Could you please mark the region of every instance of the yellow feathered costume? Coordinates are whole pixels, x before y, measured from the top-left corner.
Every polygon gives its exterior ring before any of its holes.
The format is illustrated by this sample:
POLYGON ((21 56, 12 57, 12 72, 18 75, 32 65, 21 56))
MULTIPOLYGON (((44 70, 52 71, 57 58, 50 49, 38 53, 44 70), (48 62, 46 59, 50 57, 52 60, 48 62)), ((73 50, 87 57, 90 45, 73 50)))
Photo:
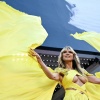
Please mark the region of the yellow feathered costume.
MULTIPOLYGON (((44 73, 43 72, 35 57, 30 57, 28 54, 30 48, 35 49, 35 48, 43 43, 47 36, 47 32, 45 30, 42 26, 40 17, 29 15, 14 9, 8 5, 4 2, 0 2, 0 100, 51 100, 55 86, 59 83, 58 82, 48 79, 44 73)), ((67 71, 68 75, 66 74, 66 70, 62 69, 56 69, 57 72, 62 72, 66 76, 64 76, 62 84, 64 88, 68 87, 70 82, 71 86, 76 88, 77 90, 75 93, 71 91, 70 93, 66 91, 65 99, 63 100, 76 100, 79 98, 78 100, 86 100, 87 96, 88 96, 89 100, 100 100, 100 85, 94 84, 87 82, 85 87, 87 91, 87 94, 84 90, 84 88, 80 87, 74 83, 73 83, 71 79, 75 76, 73 75, 79 74, 79 73, 73 70, 72 74, 70 70, 68 73, 67 71), (75 94, 80 93, 80 91, 83 91, 85 95, 77 95, 75 94), (67 93, 71 94, 72 98, 68 97, 67 98, 67 93), (76 99, 74 97, 76 96, 76 99)), ((100 77, 100 73, 97 73, 98 77, 100 77)), ((52 72, 53 72, 53 70, 49 68, 52 72)))

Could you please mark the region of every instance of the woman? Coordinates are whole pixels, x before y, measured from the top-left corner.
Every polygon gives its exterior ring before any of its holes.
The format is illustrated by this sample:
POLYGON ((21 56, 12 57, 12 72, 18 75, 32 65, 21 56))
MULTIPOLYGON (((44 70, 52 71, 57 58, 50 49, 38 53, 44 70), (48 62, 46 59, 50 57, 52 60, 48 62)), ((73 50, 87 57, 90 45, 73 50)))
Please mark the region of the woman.
MULTIPOLYGON (((71 49, 67 49, 67 52, 60 53, 63 54, 63 62, 61 57, 60 55, 61 61, 59 58, 59 67, 54 71, 46 66, 42 61, 40 57, 36 52, 34 55, 33 49, 34 49, 42 44, 48 35, 46 31, 41 24, 41 20, 40 17, 29 15, 25 13, 19 11, 6 4, 6 3, 1 1, 0 4, 0 21, 2 25, 0 27, 1 27, 0 34, 0 81, 0 100, 51 100, 53 93, 54 89, 58 83, 59 82, 62 84, 66 91, 65 100, 68 98, 70 100, 68 96, 72 97, 73 98, 75 94, 76 96, 80 98, 80 94, 84 98, 86 98, 82 100, 87 100, 87 97, 91 100, 98 100, 98 99, 100 95, 100 85, 96 84, 91 84, 85 81, 88 80, 81 76, 84 75, 80 69, 79 63, 76 57, 77 57, 74 51, 71 51, 74 53, 68 52, 71 49), (77 65, 77 69, 74 65, 72 66, 73 53, 74 55, 76 60, 75 61, 78 66, 77 65), (31 56, 27 55, 29 54, 28 52, 30 51, 31 56), (75 69, 79 71, 78 72, 71 69, 75 69), (31 55, 35 56, 37 57, 31 57, 33 56, 31 55), (49 78, 46 77, 47 74, 49 78), (93 89, 97 91, 92 91, 93 89), (65 68, 61 67, 66 67, 66 70, 65 68), (72 92, 72 96, 70 96, 71 94, 72 92), (85 85, 82 84, 85 83, 85 85), (31 51, 30 48, 32 49, 31 51), (67 63, 62 63, 65 62, 67 63), (67 80, 70 79, 72 80, 67 80), (89 98, 94 98, 92 99, 89 98)), ((97 78, 94 78, 94 76, 88 76, 89 81, 92 81, 92 78, 96 79, 93 83, 98 81, 97 78)), ((86 73, 86 75, 91 75, 87 73, 86 73)))
POLYGON ((48 67, 44 64, 40 56, 35 52, 31 50, 31 55, 36 56, 38 63, 40 64, 42 69, 48 78, 53 79, 51 80, 59 81, 64 88, 65 90, 65 95, 64 100, 100 100, 100 90, 97 88, 96 90, 96 86, 100 88, 100 78, 98 78, 92 74, 88 73, 86 70, 81 68, 79 59, 76 53, 71 47, 67 46, 68 47, 65 47, 61 50, 58 60, 59 67, 55 69, 55 72, 51 73, 53 72, 49 71, 48 67), (93 87, 94 88, 90 87, 95 85, 95 88, 93 87), (91 90, 94 89, 94 92, 91 90), (91 84, 91 86, 89 85, 91 84), (97 91, 97 95, 96 93, 97 91))

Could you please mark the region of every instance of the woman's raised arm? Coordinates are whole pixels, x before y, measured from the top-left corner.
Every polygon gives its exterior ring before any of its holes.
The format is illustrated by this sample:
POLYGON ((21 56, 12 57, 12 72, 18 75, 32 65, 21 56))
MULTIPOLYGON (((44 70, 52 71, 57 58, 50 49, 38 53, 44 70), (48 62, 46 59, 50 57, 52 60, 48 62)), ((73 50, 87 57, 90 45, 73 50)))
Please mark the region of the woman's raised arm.
POLYGON ((33 51, 31 48, 29 53, 31 54, 31 55, 36 57, 38 62, 40 65, 43 71, 46 75, 47 77, 53 80, 59 81, 60 80, 60 76, 59 73, 54 73, 50 71, 46 65, 42 60, 39 54, 34 51, 33 51))

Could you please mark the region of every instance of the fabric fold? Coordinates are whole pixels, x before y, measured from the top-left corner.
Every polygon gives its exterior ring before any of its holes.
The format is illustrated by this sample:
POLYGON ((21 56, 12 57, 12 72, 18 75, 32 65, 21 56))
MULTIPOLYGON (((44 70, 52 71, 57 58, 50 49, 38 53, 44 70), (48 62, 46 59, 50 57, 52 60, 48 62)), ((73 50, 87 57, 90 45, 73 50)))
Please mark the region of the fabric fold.
POLYGON ((69 34, 72 36, 76 39, 81 40, 83 40, 90 44, 92 46, 100 52, 100 42, 99 44, 100 40, 100 33, 93 32, 89 32, 77 33, 77 32, 74 34, 69 34))

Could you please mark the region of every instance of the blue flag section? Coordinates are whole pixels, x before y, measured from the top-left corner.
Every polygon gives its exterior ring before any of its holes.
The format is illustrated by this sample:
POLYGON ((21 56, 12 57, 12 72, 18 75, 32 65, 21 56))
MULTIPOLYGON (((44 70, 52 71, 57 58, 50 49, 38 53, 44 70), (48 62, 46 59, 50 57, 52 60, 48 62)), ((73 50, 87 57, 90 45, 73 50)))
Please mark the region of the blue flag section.
POLYGON ((4 0, 5 2, 14 8, 18 10, 26 13, 31 15, 40 16, 42 20, 42 24, 44 28, 45 28, 48 33, 48 37, 47 38, 43 44, 42 46, 49 47, 58 48, 62 48, 67 45, 67 46, 69 45, 75 49, 76 50, 88 51, 97 52, 97 50, 89 44, 87 42, 73 38, 70 34, 75 34, 76 32, 80 33, 87 32, 92 32, 90 31, 98 32, 99 34, 100 30, 100 17, 99 19, 100 13, 100 6, 99 8, 100 1, 95 2, 95 0, 88 0, 88 3, 86 0, 82 1, 74 0, 37 0, 4 0))

